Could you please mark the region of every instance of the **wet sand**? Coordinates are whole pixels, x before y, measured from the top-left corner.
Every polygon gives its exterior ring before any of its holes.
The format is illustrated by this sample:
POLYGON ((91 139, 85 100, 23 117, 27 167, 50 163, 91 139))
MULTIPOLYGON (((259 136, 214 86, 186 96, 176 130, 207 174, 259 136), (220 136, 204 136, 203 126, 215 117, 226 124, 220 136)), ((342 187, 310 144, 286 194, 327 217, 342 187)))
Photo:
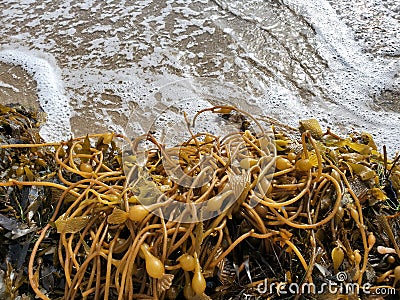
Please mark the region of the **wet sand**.
POLYGON ((196 90, 190 97, 195 102, 205 89, 211 98, 220 96, 215 90, 219 83, 227 83, 237 87, 235 94, 242 94, 244 103, 258 106, 260 112, 296 127, 299 119, 314 117, 319 119, 324 127, 329 126, 344 134, 354 130, 372 132, 381 146, 385 142, 393 153, 400 142, 399 77, 399 11, 395 1, 316 1, 311 4, 306 1, 288 1, 284 3, 273 1, 205 1, 201 0, 179 1, 133 1, 123 4, 117 1, 44 1, 40 3, 5 1, 1 3, 0 22, 0 63, 0 98, 2 102, 38 102, 50 118, 42 133, 49 139, 109 130, 124 132, 132 112, 149 112, 149 118, 180 97, 179 92, 174 96, 154 98, 154 92, 166 84, 187 78, 207 78, 208 80, 192 80, 196 90), (11 76, 14 72, 20 73, 15 81, 11 76), (35 82, 39 89, 35 94, 35 82))
POLYGON ((18 103, 30 109, 39 110, 40 104, 37 95, 37 88, 36 83, 30 75, 24 70, 19 66, 4 63, 0 62, 0 98, 2 104, 14 104, 18 103))

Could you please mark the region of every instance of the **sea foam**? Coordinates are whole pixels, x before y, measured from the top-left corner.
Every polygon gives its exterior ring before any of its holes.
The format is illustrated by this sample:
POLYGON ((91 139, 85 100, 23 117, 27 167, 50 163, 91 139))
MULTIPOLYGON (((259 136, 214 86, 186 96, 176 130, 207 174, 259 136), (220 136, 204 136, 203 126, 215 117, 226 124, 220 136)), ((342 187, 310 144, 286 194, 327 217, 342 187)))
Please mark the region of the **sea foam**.
POLYGON ((41 127, 40 134, 47 141, 52 141, 65 140, 71 137, 70 114, 71 116, 68 98, 65 95, 61 77, 61 73, 59 69, 52 58, 36 52, 25 50, 5 49, 0 51, 0 61, 10 64, 20 66, 36 81, 37 87, 37 94, 41 107, 47 115, 46 123, 41 127))

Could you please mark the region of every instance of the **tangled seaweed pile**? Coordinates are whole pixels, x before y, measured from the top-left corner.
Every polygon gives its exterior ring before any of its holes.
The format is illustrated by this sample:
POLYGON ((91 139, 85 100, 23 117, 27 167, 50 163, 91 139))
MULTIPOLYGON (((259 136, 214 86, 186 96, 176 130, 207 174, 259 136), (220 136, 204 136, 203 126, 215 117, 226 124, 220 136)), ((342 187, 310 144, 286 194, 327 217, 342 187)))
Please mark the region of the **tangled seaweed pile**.
POLYGON ((46 176, 52 177, 51 173, 57 168, 54 159, 54 152, 46 147, 33 148, 29 147, 17 147, 21 144, 37 144, 42 142, 39 135, 40 113, 34 113, 26 110, 20 106, 8 107, 0 105, 0 144, 16 144, 16 147, 8 148, 0 147, 0 229, 0 299, 14 299, 22 291, 28 291, 29 289, 26 277, 27 273, 27 258, 36 237, 36 232, 46 225, 52 214, 54 201, 50 190, 44 188, 40 181, 46 180, 46 176), (28 181, 37 183, 30 185, 9 186, 5 183, 10 179, 21 181, 28 181))
MULTIPOLYGON (((334 283, 339 286, 347 283, 370 284, 369 291, 337 291, 335 298, 366 299, 381 288, 392 288, 399 296, 400 280, 399 218, 400 168, 396 163, 398 159, 389 160, 385 152, 381 155, 369 134, 354 134, 344 139, 327 130, 324 134, 315 120, 302 121, 300 130, 281 125, 273 126, 277 154, 264 159, 261 138, 245 128, 237 133, 245 143, 246 155, 242 154, 240 165, 250 173, 234 204, 211 219, 191 223, 160 218, 160 210, 169 203, 156 195, 162 194, 181 203, 207 202, 207 209, 220 210, 229 192, 223 188, 230 183, 226 176, 232 169, 229 163, 231 154, 221 141, 229 140, 231 145, 238 145, 237 140, 221 138, 207 134, 195 137, 179 146, 180 167, 192 176, 201 174, 197 167, 201 152, 214 153, 218 158, 212 169, 212 182, 200 187, 182 187, 168 176, 162 160, 168 160, 168 151, 151 134, 144 137, 155 146, 146 153, 145 168, 151 172, 147 184, 138 185, 137 168, 125 173, 120 149, 115 144, 124 137, 117 134, 94 135, 72 139, 67 142, 45 144, 32 133, 34 117, 13 109, 1 107, 0 131, 2 163, 0 167, 0 234, 2 253, 9 253, 1 260, 2 279, 0 290, 2 298, 29 298, 34 294, 42 299, 243 299, 279 298, 283 290, 276 291, 279 284, 315 285, 317 289, 325 283, 334 283), (270 187, 262 186, 262 177, 270 177, 270 187), (266 282, 272 286, 261 293, 259 286, 266 282), (276 169, 268 175, 266 169, 273 162, 276 169), (257 205, 250 205, 256 199, 257 205)), ((241 112, 232 107, 217 107, 209 109, 222 116, 241 112)), ((309 291, 310 298, 329 298, 329 291, 319 294, 309 291)))

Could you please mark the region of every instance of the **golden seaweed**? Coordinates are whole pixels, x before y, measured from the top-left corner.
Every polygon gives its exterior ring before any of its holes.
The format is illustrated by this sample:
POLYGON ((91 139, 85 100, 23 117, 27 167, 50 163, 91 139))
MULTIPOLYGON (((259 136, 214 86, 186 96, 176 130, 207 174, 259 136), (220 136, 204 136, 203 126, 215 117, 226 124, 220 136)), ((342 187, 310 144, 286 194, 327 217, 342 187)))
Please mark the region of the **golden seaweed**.
MULTIPOLYGON (((272 174, 263 174, 259 167, 261 157, 258 146, 266 141, 247 130, 240 132, 251 155, 243 156, 237 164, 250 172, 245 189, 239 193, 234 186, 225 191, 226 180, 222 175, 229 171, 229 159, 209 132, 202 138, 197 136, 179 145, 179 165, 189 173, 203 176, 196 167, 201 151, 213 152, 216 158, 214 181, 199 188, 183 188, 168 178, 164 163, 175 149, 164 148, 151 134, 145 138, 155 146, 148 154, 146 164, 152 178, 139 178, 143 184, 130 186, 116 141, 127 139, 120 134, 108 133, 78 137, 65 142, 47 144, 29 130, 30 115, 20 113, 15 109, 0 106, 0 152, 6 159, 0 162, 0 228, 0 238, 6 242, 5 252, 10 253, 13 239, 26 248, 25 254, 18 257, 19 264, 8 255, 8 270, 2 270, 7 289, 0 297, 15 297, 22 294, 45 299, 230 299, 248 294, 255 299, 275 297, 280 290, 257 291, 257 286, 265 281, 277 284, 325 284, 340 272, 347 274, 346 283, 370 284, 372 292, 382 286, 391 286, 399 294, 400 266, 399 247, 400 229, 397 193, 400 185, 399 167, 379 153, 371 135, 364 133, 344 139, 328 130, 324 134, 317 120, 302 121, 299 130, 274 126, 275 145, 278 152, 275 159, 276 169, 272 174), (182 202, 209 201, 208 208, 218 212, 226 199, 235 194, 237 200, 231 208, 210 219, 193 223, 166 220, 151 212, 164 205, 157 200, 162 193, 182 202), (257 184, 261 176, 270 176, 273 181, 269 188, 257 184), (29 267, 16 277, 10 276, 24 263, 29 267), (6 126, 15 119, 19 132, 6 126), (387 195, 388 181, 396 193, 387 195), (255 192, 256 185, 264 190, 266 195, 255 192), (12 136, 15 144, 3 143, 12 136), (255 200, 259 202, 254 208, 250 203, 255 200), (30 197, 20 197, 21 190, 30 197), (151 205, 148 211, 144 205, 151 205)), ((225 116, 242 111, 230 106, 218 106, 206 110, 225 116)), ((354 298, 353 293, 343 294, 339 292, 334 297, 354 298)), ((136 158, 132 157, 124 163, 134 165, 136 158)))

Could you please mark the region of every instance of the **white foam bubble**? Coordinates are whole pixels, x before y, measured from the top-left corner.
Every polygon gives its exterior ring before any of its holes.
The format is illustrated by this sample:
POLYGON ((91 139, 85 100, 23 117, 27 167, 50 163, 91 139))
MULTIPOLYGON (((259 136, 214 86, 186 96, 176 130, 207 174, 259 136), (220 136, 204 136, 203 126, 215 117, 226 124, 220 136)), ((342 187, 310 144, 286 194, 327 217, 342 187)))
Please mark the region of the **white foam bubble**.
POLYGON ((41 127, 40 134, 46 141, 65 140, 71 137, 70 116, 70 110, 68 98, 65 96, 60 71, 52 58, 36 52, 20 49, 21 50, 11 49, 5 49, 0 51, 0 61, 6 63, 20 66, 33 77, 37 84, 37 95, 41 106, 47 115, 46 123, 41 127))

